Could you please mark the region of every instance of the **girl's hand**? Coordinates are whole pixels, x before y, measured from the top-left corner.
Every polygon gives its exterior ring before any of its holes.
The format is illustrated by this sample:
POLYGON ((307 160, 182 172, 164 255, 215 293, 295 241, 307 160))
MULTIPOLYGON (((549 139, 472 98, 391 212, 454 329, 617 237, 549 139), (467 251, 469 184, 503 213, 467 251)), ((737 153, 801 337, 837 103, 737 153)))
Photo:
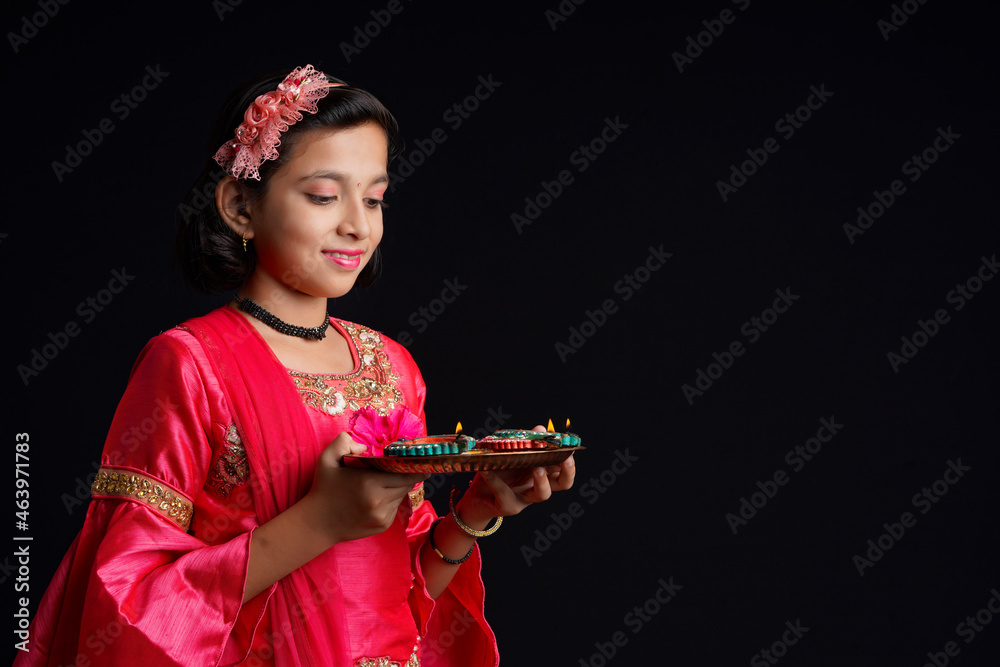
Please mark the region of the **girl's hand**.
MULTIPOLYGON (((553 492, 566 490, 572 487, 575 477, 575 461, 571 454, 565 461, 558 465, 521 470, 482 471, 475 476, 469 490, 462 498, 457 509, 465 522, 474 528, 484 525, 494 517, 515 515, 531 504, 547 500, 553 492)), ((536 426, 533 431, 545 431, 544 426, 536 426)))
POLYGON ((312 487, 302 499, 253 531, 243 599, 246 602, 337 543, 375 535, 387 529, 395 518, 399 505, 414 485, 428 476, 420 474, 394 474, 365 469, 345 468, 342 464, 343 455, 364 453, 365 448, 352 440, 347 433, 341 433, 321 454, 317 462, 312 487))
POLYGON ((309 517, 315 528, 337 542, 359 539, 380 533, 387 529, 395 518, 399 505, 416 484, 428 478, 428 474, 396 474, 361 468, 347 468, 343 466, 343 456, 364 454, 365 447, 352 439, 348 433, 342 432, 321 454, 318 459, 312 487, 303 500, 309 505, 309 517))

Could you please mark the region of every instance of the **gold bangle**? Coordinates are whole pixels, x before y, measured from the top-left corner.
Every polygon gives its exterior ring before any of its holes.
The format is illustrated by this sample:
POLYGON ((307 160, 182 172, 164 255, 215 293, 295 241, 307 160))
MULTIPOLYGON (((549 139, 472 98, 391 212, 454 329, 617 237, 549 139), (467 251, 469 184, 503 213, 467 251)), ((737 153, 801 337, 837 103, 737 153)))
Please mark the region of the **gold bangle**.
POLYGON ((498 516, 494 525, 487 530, 481 531, 473 529, 465 524, 458 515, 455 503, 455 497, 458 491, 453 487, 449 499, 449 505, 451 513, 455 521, 459 528, 469 535, 475 537, 482 537, 491 535, 497 531, 502 523, 503 517, 498 516))

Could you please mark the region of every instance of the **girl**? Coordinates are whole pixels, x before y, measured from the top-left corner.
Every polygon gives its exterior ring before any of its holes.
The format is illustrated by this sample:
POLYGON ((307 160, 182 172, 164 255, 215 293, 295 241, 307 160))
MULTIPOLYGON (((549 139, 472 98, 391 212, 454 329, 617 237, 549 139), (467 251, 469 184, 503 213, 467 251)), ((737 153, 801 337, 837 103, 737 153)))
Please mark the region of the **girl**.
POLYGON ((152 338, 140 354, 108 435, 85 524, 50 585, 32 625, 30 652, 19 655, 16 665, 258 665, 497 665, 496 641, 484 617, 477 538, 493 531, 505 517, 573 485, 573 462, 534 470, 478 474, 451 513, 440 519, 422 498, 422 476, 343 467, 343 456, 370 451, 375 442, 425 434, 423 380, 407 350, 376 331, 328 316, 327 301, 371 281, 377 262, 389 161, 400 151, 396 120, 372 95, 306 67, 252 81, 227 102, 213 130, 213 155, 181 210, 177 252, 186 280, 204 292, 237 291, 233 302, 152 338), (196 207, 197 194, 210 191, 214 184, 214 205, 196 207))

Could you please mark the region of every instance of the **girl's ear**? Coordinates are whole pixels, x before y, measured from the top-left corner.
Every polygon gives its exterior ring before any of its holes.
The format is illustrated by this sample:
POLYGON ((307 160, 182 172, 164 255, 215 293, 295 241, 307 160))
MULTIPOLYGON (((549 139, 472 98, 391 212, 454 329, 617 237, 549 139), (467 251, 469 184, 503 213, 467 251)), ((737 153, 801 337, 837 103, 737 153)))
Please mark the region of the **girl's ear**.
POLYGON ((251 218, 248 205, 237 180, 232 175, 227 175, 216 183, 215 194, 215 204, 222 220, 238 235, 248 239, 253 237, 250 227, 251 218))

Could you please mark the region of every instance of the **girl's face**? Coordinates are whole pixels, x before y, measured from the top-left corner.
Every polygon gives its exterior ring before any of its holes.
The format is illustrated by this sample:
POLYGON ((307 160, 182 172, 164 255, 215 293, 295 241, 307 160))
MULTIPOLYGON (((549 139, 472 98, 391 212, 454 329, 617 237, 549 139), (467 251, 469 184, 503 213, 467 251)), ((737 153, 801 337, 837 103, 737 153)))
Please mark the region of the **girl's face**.
POLYGON ((383 234, 382 199, 388 184, 386 157, 387 141, 382 129, 372 122, 348 129, 311 132, 298 138, 293 157, 271 177, 266 196, 249 209, 252 235, 258 262, 252 280, 297 293, 328 298, 343 296, 349 291, 379 244, 383 234))

